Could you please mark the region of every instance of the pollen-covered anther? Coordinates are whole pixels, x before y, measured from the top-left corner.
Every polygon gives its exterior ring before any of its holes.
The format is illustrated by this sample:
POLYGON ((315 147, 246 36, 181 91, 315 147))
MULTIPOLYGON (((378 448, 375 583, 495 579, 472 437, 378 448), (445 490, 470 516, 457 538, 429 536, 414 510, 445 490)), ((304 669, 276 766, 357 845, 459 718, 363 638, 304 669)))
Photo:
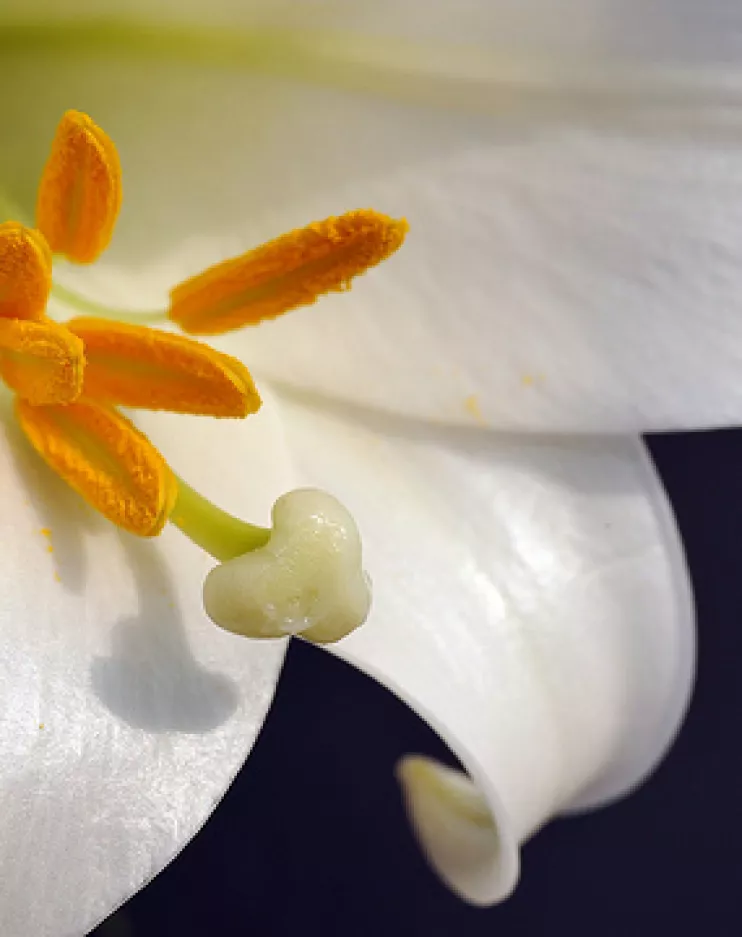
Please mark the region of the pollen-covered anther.
POLYGON ((0 224, 0 318, 38 319, 44 315, 52 283, 52 255, 46 240, 40 232, 29 228, 18 222, 11 221, 0 224))
POLYGON ((86 357, 84 395, 98 401, 130 407, 223 417, 244 417, 259 410, 261 400, 247 368, 238 360, 215 350, 200 342, 167 332, 146 327, 92 318, 79 318, 67 323, 69 329, 84 342, 86 357))
POLYGON ((101 254, 110 241, 121 204, 122 190, 120 161, 113 141, 85 114, 71 109, 63 115, 56 132, 49 157, 43 171, 38 191, 36 215, 37 226, 46 238, 53 252, 61 254, 78 263, 91 263, 101 254))
POLYGON ((243 255, 218 264, 176 286, 171 292, 170 318, 185 331, 194 334, 219 334, 276 317, 292 309, 314 303, 319 296, 329 292, 349 289, 352 279, 392 255, 403 243, 408 227, 406 220, 396 220, 371 210, 357 210, 289 232, 243 255))
POLYGON ((165 460, 144 435, 128 420, 113 409, 86 401, 79 401, 66 406, 36 407, 17 397, 16 411, 21 426, 32 445, 52 469, 98 511, 119 527, 146 538, 160 533, 172 510, 177 496, 177 481, 165 460))
POLYGON ((62 325, 48 319, 39 321, 16 319, 0 319, 0 376, 7 385, 32 405, 68 404, 79 398, 83 385, 84 359, 83 342, 62 325))
POLYGON ((204 607, 213 621, 226 630, 256 638, 270 638, 298 635, 317 643, 335 642, 365 622, 370 606, 370 585, 362 566, 361 540, 354 520, 344 506, 328 493, 311 489, 300 489, 284 494, 273 507, 273 529, 267 543, 263 546, 224 562, 209 573, 204 584, 204 607))

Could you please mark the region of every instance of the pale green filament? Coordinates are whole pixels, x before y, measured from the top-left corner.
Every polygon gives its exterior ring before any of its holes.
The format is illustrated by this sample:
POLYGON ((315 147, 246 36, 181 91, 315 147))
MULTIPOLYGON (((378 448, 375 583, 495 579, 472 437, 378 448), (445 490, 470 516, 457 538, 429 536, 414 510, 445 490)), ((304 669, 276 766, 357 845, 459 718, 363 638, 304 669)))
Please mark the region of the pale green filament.
POLYGON ((214 505, 178 477, 178 495, 170 520, 174 524, 193 542, 220 562, 225 562, 265 546, 271 537, 271 530, 243 522, 214 505))
MULTIPOLYGON (((97 301, 89 299, 70 289, 54 281, 50 292, 53 297, 79 314, 143 325, 147 324, 167 321, 168 314, 166 309, 136 311, 129 309, 113 307, 97 301)), ((13 219, 29 227, 34 227, 26 212, 21 209, 0 190, 0 222, 13 219)))
POLYGON ((145 324, 168 321, 167 311, 163 309, 136 311, 122 308, 110 307, 102 303, 86 298, 58 283, 53 283, 51 291, 53 297, 64 304, 73 308, 76 312, 97 317, 136 324, 145 324))

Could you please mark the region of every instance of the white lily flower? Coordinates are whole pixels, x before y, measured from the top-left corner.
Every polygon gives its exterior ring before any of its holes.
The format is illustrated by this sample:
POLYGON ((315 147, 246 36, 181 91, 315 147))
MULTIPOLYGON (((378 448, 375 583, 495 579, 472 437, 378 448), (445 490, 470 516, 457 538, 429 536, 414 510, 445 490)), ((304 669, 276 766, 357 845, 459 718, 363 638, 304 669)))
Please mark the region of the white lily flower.
MULTIPOLYGON (((268 405, 238 426, 148 413, 137 421, 189 484, 240 517, 267 519, 271 504, 290 487, 318 486, 337 496, 356 517, 374 586, 374 608, 367 623, 335 650, 391 687, 439 731, 475 781, 413 759, 399 766, 411 817, 434 866, 466 899, 484 904, 504 897, 516 881, 518 843, 555 813, 603 802, 637 784, 665 750, 683 714, 693 667, 692 610, 681 550, 659 485, 636 438, 505 435, 494 430, 605 434, 738 421, 742 405, 736 386, 740 344, 736 126, 738 29, 729 2, 573 0, 560 8, 538 0, 438 3, 128 3, 125 20, 101 18, 101 3, 10 2, 4 5, 0 46, 14 89, 1 100, 0 194, 30 213, 52 129, 70 106, 88 112, 113 136, 124 162, 124 208, 109 252, 91 268, 58 267, 56 315, 78 308, 160 309, 173 285, 213 264, 313 219, 367 204, 409 219, 413 234, 402 252, 343 296, 326 296, 317 307, 219 339, 218 346, 249 363, 268 405)), ((7 417, 3 522, 16 553, 5 562, 4 669, 9 700, 0 728, 9 755, 1 774, 2 934, 81 933, 161 869, 199 828, 248 752, 265 714, 280 666, 283 643, 252 643, 214 628, 200 609, 201 585, 214 562, 168 527, 155 544, 143 544, 99 521, 27 452, 7 417)))

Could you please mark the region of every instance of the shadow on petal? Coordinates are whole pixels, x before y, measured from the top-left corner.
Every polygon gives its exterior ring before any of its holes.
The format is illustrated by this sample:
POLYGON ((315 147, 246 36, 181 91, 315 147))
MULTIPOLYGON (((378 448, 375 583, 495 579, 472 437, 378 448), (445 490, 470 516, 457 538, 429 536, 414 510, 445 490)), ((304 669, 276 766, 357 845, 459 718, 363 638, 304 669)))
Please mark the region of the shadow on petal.
MULTIPOLYGON (((205 733, 224 723, 235 712, 239 701, 238 688, 230 678, 201 667, 189 647, 170 572, 160 552, 161 547, 121 533, 119 538, 125 564, 129 567, 138 596, 139 612, 115 622, 111 636, 112 654, 107 658, 97 657, 90 663, 92 690, 109 711, 131 726, 153 732, 205 733)), ((5 435, 18 477, 22 480, 29 503, 38 519, 39 537, 47 536, 60 583, 69 593, 84 595, 90 571, 87 547, 95 557, 95 539, 114 529, 46 466, 29 445, 12 414, 12 396, 0 392, 0 432, 5 435)))
POLYGON ((227 676, 209 671, 196 661, 188 644, 170 573, 156 545, 139 541, 122 532, 120 540, 136 583, 139 597, 139 611, 136 616, 123 618, 113 627, 111 657, 96 657, 91 664, 91 682, 95 694, 112 713, 132 726, 153 732, 205 733, 224 723, 235 712, 239 699, 237 687, 227 676))

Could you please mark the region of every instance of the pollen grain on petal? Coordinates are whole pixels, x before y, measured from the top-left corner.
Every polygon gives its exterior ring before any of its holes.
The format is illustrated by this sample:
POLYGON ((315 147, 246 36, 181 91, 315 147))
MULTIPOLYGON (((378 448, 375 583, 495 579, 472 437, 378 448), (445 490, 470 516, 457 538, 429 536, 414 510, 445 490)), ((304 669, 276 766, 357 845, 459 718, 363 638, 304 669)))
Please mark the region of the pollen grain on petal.
POLYGON ((44 315, 51 287, 52 277, 52 256, 48 244, 41 233, 14 221, 0 223, 0 318, 38 319, 44 315))
POLYGON ((17 319, 0 319, 0 375, 7 385, 32 405, 66 404, 78 399, 83 385, 84 359, 83 342, 62 325, 48 319, 40 321, 17 319))
POLYGON ((84 342, 86 353, 84 394, 99 401, 130 407, 223 417, 244 417, 257 411, 261 405, 260 397, 248 370, 239 360, 215 350, 201 342, 171 333, 146 327, 92 318, 78 318, 67 325, 84 342))
POLYGON ((171 292, 170 318, 185 331, 194 334, 219 334, 276 317, 292 309, 314 303, 321 294, 349 289, 352 280, 394 253, 403 243, 408 227, 406 220, 396 220, 372 210, 357 210, 289 232, 242 255, 218 264, 176 286, 171 292))
POLYGON ((39 186, 36 214, 38 228, 43 232, 53 251, 79 263, 92 263, 107 246, 110 241, 121 204, 122 190, 120 161, 114 143, 86 114, 71 109, 64 114, 58 126, 39 186))
POLYGON ((145 436, 127 419, 113 409, 83 400, 66 406, 36 407, 17 397, 16 412, 21 426, 32 445, 52 469, 98 511, 119 527, 143 537, 151 537, 160 533, 174 506, 177 495, 177 481, 165 460, 145 436))

